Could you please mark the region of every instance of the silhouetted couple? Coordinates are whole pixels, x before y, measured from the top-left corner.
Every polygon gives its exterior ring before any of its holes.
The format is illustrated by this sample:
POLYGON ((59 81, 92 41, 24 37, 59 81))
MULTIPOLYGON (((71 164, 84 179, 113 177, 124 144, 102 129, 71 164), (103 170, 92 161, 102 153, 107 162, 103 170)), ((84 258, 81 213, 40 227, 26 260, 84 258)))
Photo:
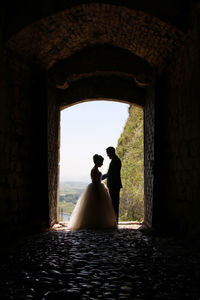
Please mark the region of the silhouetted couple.
POLYGON ((109 146, 106 150, 108 156, 111 160, 109 168, 107 174, 103 175, 99 170, 103 163, 104 158, 96 153, 93 157, 94 165, 91 171, 91 178, 92 182, 88 185, 86 189, 79 199, 74 209, 69 222, 68 227, 73 230, 84 229, 96 229, 117 228, 118 219, 119 213, 119 198, 120 190, 122 187, 120 175, 121 166, 121 162, 115 152, 115 148, 109 146), (100 181, 107 179, 107 187, 100 181))

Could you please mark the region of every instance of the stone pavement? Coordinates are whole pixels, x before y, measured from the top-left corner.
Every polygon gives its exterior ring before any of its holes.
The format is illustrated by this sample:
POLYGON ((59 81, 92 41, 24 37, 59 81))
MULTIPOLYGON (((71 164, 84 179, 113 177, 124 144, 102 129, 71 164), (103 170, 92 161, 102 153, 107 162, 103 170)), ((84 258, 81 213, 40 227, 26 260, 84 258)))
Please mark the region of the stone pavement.
POLYGON ((42 300, 61 299, 111 299, 183 299, 200 299, 200 242, 196 240, 186 240, 152 235, 142 232, 137 225, 138 229, 132 229, 126 225, 120 225, 118 230, 91 230, 67 231, 66 227, 62 227, 43 233, 28 237, 17 247, 1 258, 0 275, 0 299, 38 299, 42 300))

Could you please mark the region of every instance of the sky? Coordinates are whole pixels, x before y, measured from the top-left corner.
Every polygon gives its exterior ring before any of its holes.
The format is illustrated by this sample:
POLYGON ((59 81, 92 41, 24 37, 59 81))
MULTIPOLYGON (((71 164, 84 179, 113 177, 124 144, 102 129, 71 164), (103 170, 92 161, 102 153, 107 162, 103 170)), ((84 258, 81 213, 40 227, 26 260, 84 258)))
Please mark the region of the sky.
POLYGON ((98 154, 104 156, 104 161, 103 166, 99 169, 103 174, 106 173, 109 166, 110 160, 106 154, 106 147, 111 146, 116 147, 119 138, 122 132, 127 119, 128 119, 128 111, 129 105, 124 103, 109 101, 92 101, 74 105, 62 111, 61 112, 61 136, 60 159, 60 181, 81 181, 89 183, 90 181, 90 172, 94 165, 92 159, 94 154, 98 154))

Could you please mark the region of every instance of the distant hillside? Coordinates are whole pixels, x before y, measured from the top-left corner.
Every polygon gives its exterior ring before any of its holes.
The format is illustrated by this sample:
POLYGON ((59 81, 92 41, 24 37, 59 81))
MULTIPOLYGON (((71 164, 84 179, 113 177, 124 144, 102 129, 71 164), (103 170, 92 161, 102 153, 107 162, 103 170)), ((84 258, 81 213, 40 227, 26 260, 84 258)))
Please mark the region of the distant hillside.
POLYGON ((60 191, 63 191, 71 189, 84 189, 87 185, 88 183, 76 181, 61 181, 60 184, 59 189, 60 187, 60 191))
POLYGON ((70 215, 72 212, 79 198, 84 191, 88 183, 81 182, 67 181, 63 181, 65 182, 60 182, 59 191, 59 201, 58 205, 60 213, 60 220, 62 220, 62 217, 61 217, 63 213, 70 215))
POLYGON ((144 194, 144 181, 143 177, 144 169, 144 163, 143 159, 144 155, 143 148, 143 109, 139 107, 131 105, 129 109, 129 117, 125 125, 124 130, 120 137, 118 141, 118 145, 116 151, 122 162, 122 168, 121 173, 123 188, 121 189, 120 202, 120 220, 135 220, 143 218, 144 194))

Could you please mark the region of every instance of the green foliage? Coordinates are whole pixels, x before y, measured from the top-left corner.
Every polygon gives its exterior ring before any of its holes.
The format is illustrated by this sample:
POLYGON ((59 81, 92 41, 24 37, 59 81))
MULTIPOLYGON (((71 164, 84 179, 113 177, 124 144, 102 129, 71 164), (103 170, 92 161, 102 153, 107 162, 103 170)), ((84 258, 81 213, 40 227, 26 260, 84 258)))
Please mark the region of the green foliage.
POLYGON ((78 199, 81 194, 81 191, 77 190, 79 191, 72 193, 71 192, 67 193, 67 192, 64 194, 60 194, 59 197, 59 201, 60 203, 65 202, 72 202, 73 204, 77 204, 76 203, 78 199))
POLYGON ((78 182, 60 182, 59 193, 59 212, 62 208, 63 213, 66 213, 71 214, 80 196, 83 192, 84 191, 87 184, 86 183, 78 182))
POLYGON ((75 204, 71 202, 61 202, 63 203, 59 203, 59 207, 60 211, 62 209, 63 212, 66 213, 71 214, 75 206, 75 204))
POLYGON ((120 158, 122 162, 122 168, 121 172, 122 182, 123 187, 120 194, 120 219, 125 221, 130 220, 137 220, 143 218, 144 210, 144 161, 143 128, 143 108, 133 105, 129 107, 129 117, 124 127, 123 133, 121 135, 118 141, 116 152, 120 158))

